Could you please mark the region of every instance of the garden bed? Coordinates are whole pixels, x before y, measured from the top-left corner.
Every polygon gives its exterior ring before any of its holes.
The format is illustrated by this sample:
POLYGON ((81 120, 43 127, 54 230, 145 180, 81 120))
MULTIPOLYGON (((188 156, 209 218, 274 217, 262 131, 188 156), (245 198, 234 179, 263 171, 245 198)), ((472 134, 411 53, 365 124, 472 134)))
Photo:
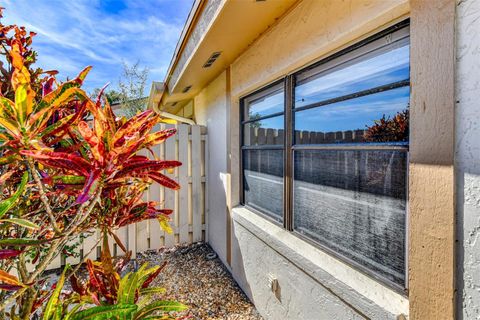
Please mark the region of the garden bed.
POLYGON ((190 309, 181 316, 190 316, 190 319, 205 319, 253 320, 262 319, 253 305, 235 282, 226 268, 216 256, 212 258, 214 252, 207 244, 198 243, 186 246, 178 246, 174 248, 151 251, 136 255, 139 266, 147 261, 152 265, 162 265, 166 260, 167 264, 152 285, 166 288, 166 294, 160 298, 167 300, 176 300, 188 305, 190 309))

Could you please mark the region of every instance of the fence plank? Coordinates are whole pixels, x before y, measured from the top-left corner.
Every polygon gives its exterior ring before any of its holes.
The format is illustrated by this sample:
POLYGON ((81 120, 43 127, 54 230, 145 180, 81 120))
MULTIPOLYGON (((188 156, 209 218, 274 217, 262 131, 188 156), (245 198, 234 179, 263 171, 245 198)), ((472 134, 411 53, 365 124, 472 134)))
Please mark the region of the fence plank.
MULTIPOLYGON (((149 249, 148 238, 149 238, 148 221, 141 221, 137 223, 136 224, 136 238, 137 252, 141 252, 145 251, 149 249)), ((146 202, 149 201, 149 193, 148 191, 143 194, 142 200, 146 202)), ((150 156, 149 152, 145 150, 142 150, 139 154, 139 155, 146 156, 150 156)))
MULTIPOLYGON (((165 160, 171 160, 176 159, 175 144, 175 138, 171 137, 173 138, 168 139, 164 142, 165 148, 165 160)), ((176 214, 175 207, 175 191, 166 188, 164 189, 165 197, 165 208, 172 209, 174 210, 174 214, 176 214)), ((165 246, 170 247, 174 245, 175 241, 174 234, 169 234, 165 232, 165 246)), ((173 173, 167 173, 167 176, 171 178, 175 178, 173 173)), ((166 125, 166 129, 172 128, 174 125, 166 125)), ((174 222, 174 218, 173 216, 171 224, 175 223, 174 222)))
POLYGON ((82 244, 80 243, 80 239, 78 236, 77 238, 68 242, 67 245, 72 246, 77 245, 76 249, 75 250, 78 255, 77 257, 71 256, 64 257, 66 258, 65 259, 66 264, 73 265, 75 265, 79 263, 80 261, 80 255, 79 257, 80 252, 79 252, 82 247, 82 244))
POLYGON ((189 226, 188 215, 188 145, 188 125, 182 124, 178 126, 178 150, 179 160, 183 165, 178 168, 178 175, 179 183, 181 187, 179 191, 178 211, 177 212, 179 217, 178 221, 179 235, 179 243, 186 243, 189 241, 188 224, 189 226))
MULTIPOLYGON (((205 180, 204 189, 204 195, 203 199, 204 203, 203 221, 204 221, 205 228, 204 242, 208 242, 209 225, 208 221, 209 217, 209 207, 208 202, 209 196, 208 179, 205 180)), ((205 177, 208 178, 209 174, 209 149, 209 144, 208 139, 209 138, 205 139, 204 157, 205 169, 205 177)))
POLYGON ((83 244, 83 253, 85 257, 91 260, 96 260, 97 258, 97 248, 96 250, 97 244, 97 230, 90 235, 85 238, 83 244))
POLYGON ((193 242, 201 241, 202 235, 202 222, 201 211, 202 207, 201 203, 202 197, 201 172, 201 141, 200 126, 192 126, 192 155, 191 159, 192 163, 192 211, 193 215, 192 219, 193 229, 193 242))
MULTIPOLYGON (((128 234, 128 230, 126 226, 124 227, 122 227, 115 231, 116 236, 118 237, 122 244, 126 247, 127 240, 128 234)), ((116 253, 115 251, 116 256, 121 256, 125 255, 125 251, 124 253, 120 246, 117 245, 116 248, 117 246, 116 253)))
POLYGON ((271 128, 267 128, 269 129, 266 129, 266 144, 269 145, 273 145, 275 142, 275 136, 277 132, 275 131, 278 131, 271 128))
MULTIPOLYGON (((159 249, 162 245, 161 237, 164 235, 157 220, 153 219, 149 221, 150 227, 150 249, 159 249)), ((155 201, 161 203, 161 187, 158 183, 154 182, 151 186, 149 191, 150 195, 150 201, 155 201)), ((157 158, 161 157, 160 144, 152 149, 155 154, 157 158)), ((162 157, 161 160, 165 160, 162 157)), ((159 204, 162 205, 164 204, 159 204)))
POLYGON ((136 239, 136 226, 135 224, 131 224, 127 226, 127 249, 132 252, 132 259, 136 259, 137 248, 136 239))

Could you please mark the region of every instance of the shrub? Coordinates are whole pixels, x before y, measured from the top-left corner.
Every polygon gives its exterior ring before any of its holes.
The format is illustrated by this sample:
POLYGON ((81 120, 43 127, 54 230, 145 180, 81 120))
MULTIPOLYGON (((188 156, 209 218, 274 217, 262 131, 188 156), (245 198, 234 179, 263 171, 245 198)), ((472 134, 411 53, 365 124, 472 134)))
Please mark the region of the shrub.
MULTIPOLYGON (((108 247, 108 235, 114 235, 114 229, 146 219, 157 219, 166 232, 170 230, 168 222, 172 210, 161 208, 159 203, 141 201, 142 194, 153 182, 177 190, 179 184, 162 174, 163 170, 181 166, 178 161, 151 160, 140 154, 140 150, 147 150, 175 134, 175 129, 156 132, 151 130, 161 119, 150 110, 137 114, 132 119, 116 118, 102 90, 94 101, 80 88, 91 67, 84 68, 75 79, 62 83, 56 80, 54 71, 32 70, 37 55, 31 48, 33 33, 27 33, 24 27, 6 26, 0 23, 1 54, 7 63, 1 66, 0 123, 0 197, 0 287, 0 318, 28 319, 48 301, 43 314, 44 319, 62 319, 69 313, 72 318, 109 319, 129 315, 135 319, 146 312, 136 304, 146 283, 151 281, 159 269, 142 267, 139 271, 120 280, 119 269, 114 267, 108 247), (66 277, 74 279, 77 269, 66 268, 55 290, 42 290, 44 270, 62 252, 75 251, 67 245, 82 234, 96 229, 101 230, 104 239, 101 262, 86 261, 89 272, 89 285, 83 288, 78 285, 75 293, 61 301, 60 289, 66 277)), ((161 308, 158 303, 151 305, 152 311, 171 311, 184 309, 183 305, 173 302, 164 302, 169 308, 161 308)), ((119 239, 114 237, 120 248, 126 249, 119 239)))

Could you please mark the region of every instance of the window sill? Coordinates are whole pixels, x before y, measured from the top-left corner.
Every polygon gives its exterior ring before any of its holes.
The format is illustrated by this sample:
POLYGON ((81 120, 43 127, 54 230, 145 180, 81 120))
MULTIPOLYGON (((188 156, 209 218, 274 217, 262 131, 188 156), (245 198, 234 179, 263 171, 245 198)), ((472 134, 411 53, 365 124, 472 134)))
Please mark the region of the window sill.
POLYGON ((408 299, 396 292, 319 249, 244 207, 240 206, 233 209, 233 220, 242 226, 270 247, 335 295, 353 307, 358 309, 368 316, 374 318, 389 318, 393 315, 408 314, 409 306, 408 299))

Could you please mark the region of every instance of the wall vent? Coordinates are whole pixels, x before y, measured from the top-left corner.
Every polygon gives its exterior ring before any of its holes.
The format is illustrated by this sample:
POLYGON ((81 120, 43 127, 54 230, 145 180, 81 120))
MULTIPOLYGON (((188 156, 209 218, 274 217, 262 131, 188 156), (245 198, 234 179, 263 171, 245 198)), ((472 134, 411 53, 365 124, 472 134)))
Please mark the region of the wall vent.
POLYGON ((209 68, 218 58, 221 54, 221 52, 214 52, 208 59, 203 66, 203 68, 209 68))
POLYGON ((186 93, 191 89, 192 85, 190 85, 186 87, 182 90, 182 93, 186 93))
POLYGON ((172 103, 171 107, 172 105, 172 107, 176 106, 178 102, 173 102, 175 103, 172 103))

